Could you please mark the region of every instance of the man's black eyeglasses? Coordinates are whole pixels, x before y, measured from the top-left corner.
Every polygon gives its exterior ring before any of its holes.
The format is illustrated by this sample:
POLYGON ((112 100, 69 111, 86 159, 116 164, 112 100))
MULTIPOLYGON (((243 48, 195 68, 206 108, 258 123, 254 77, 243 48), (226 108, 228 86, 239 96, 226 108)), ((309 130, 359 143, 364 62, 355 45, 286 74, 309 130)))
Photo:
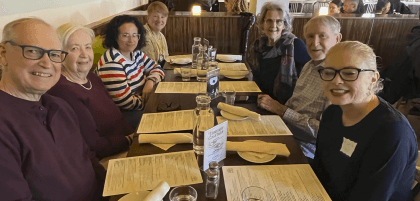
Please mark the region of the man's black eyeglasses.
POLYGON ((62 63, 65 59, 68 53, 64 51, 60 50, 53 50, 55 49, 50 50, 46 50, 42 48, 34 46, 26 45, 20 45, 12 41, 7 41, 4 43, 9 43, 14 46, 18 46, 22 48, 22 54, 24 58, 32 60, 38 60, 42 58, 45 53, 47 53, 51 61, 57 63, 62 63))

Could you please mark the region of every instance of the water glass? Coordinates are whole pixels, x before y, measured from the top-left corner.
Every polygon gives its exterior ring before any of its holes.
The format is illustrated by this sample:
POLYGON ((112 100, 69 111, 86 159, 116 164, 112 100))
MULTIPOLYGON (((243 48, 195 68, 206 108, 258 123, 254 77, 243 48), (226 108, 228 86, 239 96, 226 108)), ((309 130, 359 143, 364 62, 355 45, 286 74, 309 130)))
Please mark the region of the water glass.
POLYGON ((191 66, 183 66, 182 65, 181 70, 182 81, 190 81, 191 73, 191 66))
POLYGON ((263 188, 255 186, 249 186, 242 191, 242 200, 245 201, 271 201, 270 196, 263 188))
POLYGON ((234 105, 235 100, 236 96, 236 92, 234 91, 224 91, 223 90, 222 95, 225 99, 225 103, 230 105, 234 105))
POLYGON ((209 50, 209 53, 210 61, 215 61, 216 57, 216 54, 217 48, 213 48, 209 50))
POLYGON ((196 201, 197 199, 197 192, 193 187, 189 186, 181 186, 173 188, 169 194, 169 197, 170 201, 196 201))

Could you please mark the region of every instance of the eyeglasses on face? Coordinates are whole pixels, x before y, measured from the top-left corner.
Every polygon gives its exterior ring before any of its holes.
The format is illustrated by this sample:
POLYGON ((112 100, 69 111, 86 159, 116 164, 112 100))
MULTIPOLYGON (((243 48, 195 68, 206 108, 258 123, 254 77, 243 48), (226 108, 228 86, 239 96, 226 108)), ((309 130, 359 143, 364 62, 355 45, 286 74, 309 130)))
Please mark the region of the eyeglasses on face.
POLYGON ((24 45, 20 45, 12 41, 7 41, 4 43, 9 43, 14 46, 18 46, 22 48, 22 54, 24 58, 32 60, 38 60, 42 58, 45 53, 47 54, 52 62, 58 63, 62 63, 65 59, 68 53, 64 51, 60 50, 53 50, 55 49, 50 50, 46 50, 42 48, 36 46, 24 45))
POLYGON ((282 19, 275 19, 277 20, 273 19, 266 19, 263 21, 267 24, 271 24, 270 25, 274 23, 279 26, 282 25, 284 25, 284 20, 282 19))
POLYGON ((318 69, 318 71, 322 80, 326 81, 330 81, 334 79, 337 74, 339 74, 342 80, 347 81, 353 81, 357 80, 360 73, 361 72, 370 71, 375 72, 375 70, 367 69, 362 69, 351 67, 347 67, 337 70, 333 68, 329 67, 324 67, 326 68, 318 69))
POLYGON ((140 38, 140 34, 136 34, 136 33, 131 35, 127 33, 123 33, 125 34, 120 34, 121 39, 125 41, 129 40, 131 37, 137 40, 141 39, 140 38))

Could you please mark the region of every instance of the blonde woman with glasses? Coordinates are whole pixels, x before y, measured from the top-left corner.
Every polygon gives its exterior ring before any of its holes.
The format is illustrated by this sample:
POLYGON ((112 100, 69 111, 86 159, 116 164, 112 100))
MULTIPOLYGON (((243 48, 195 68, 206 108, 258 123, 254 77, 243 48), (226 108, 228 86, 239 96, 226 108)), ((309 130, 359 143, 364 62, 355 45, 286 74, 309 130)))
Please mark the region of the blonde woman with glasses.
POLYGON ((376 63, 376 55, 370 47, 362 43, 354 41, 345 41, 337 44, 328 51, 325 61, 325 66, 319 69, 320 78, 322 82, 324 94, 330 100, 331 104, 323 113, 317 137, 315 157, 312 164, 315 173, 330 196, 334 200, 405 200, 409 197, 415 169, 415 165, 418 153, 416 135, 406 118, 390 104, 375 94, 382 88, 376 63))

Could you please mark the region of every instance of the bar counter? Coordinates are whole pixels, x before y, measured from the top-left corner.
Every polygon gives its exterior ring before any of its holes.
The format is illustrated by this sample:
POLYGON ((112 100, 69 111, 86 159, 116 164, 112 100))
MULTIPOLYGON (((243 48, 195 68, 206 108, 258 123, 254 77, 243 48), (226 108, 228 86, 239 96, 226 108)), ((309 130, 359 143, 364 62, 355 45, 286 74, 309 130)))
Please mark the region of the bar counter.
MULTIPOLYGON (((183 54, 190 54, 194 37, 203 37, 208 39, 213 46, 217 48, 217 53, 230 54, 243 54, 245 49, 242 43, 245 39, 242 33, 249 19, 240 15, 234 15, 223 12, 203 12, 198 17, 189 12, 170 12, 166 26, 162 31, 166 38, 170 55, 183 54)), ((386 67, 405 47, 406 42, 405 38, 410 32, 413 27, 419 25, 419 15, 378 15, 370 14, 366 15, 358 14, 339 14, 334 16, 341 22, 341 32, 343 35, 343 41, 350 40, 356 40, 368 44, 374 49, 376 54, 383 59, 378 60, 380 66, 386 67)), ((293 15, 293 33, 299 38, 304 39, 303 34, 303 28, 305 23, 314 16, 313 14, 297 13, 293 15)), ((100 34, 102 29, 114 16, 109 17, 87 25, 94 30, 96 34, 100 34)), ((142 23, 146 23, 147 19, 147 11, 127 11, 119 14, 124 14, 137 16, 142 23)), ((262 33, 255 24, 251 27, 248 42, 248 47, 252 44, 255 39, 262 33)))

